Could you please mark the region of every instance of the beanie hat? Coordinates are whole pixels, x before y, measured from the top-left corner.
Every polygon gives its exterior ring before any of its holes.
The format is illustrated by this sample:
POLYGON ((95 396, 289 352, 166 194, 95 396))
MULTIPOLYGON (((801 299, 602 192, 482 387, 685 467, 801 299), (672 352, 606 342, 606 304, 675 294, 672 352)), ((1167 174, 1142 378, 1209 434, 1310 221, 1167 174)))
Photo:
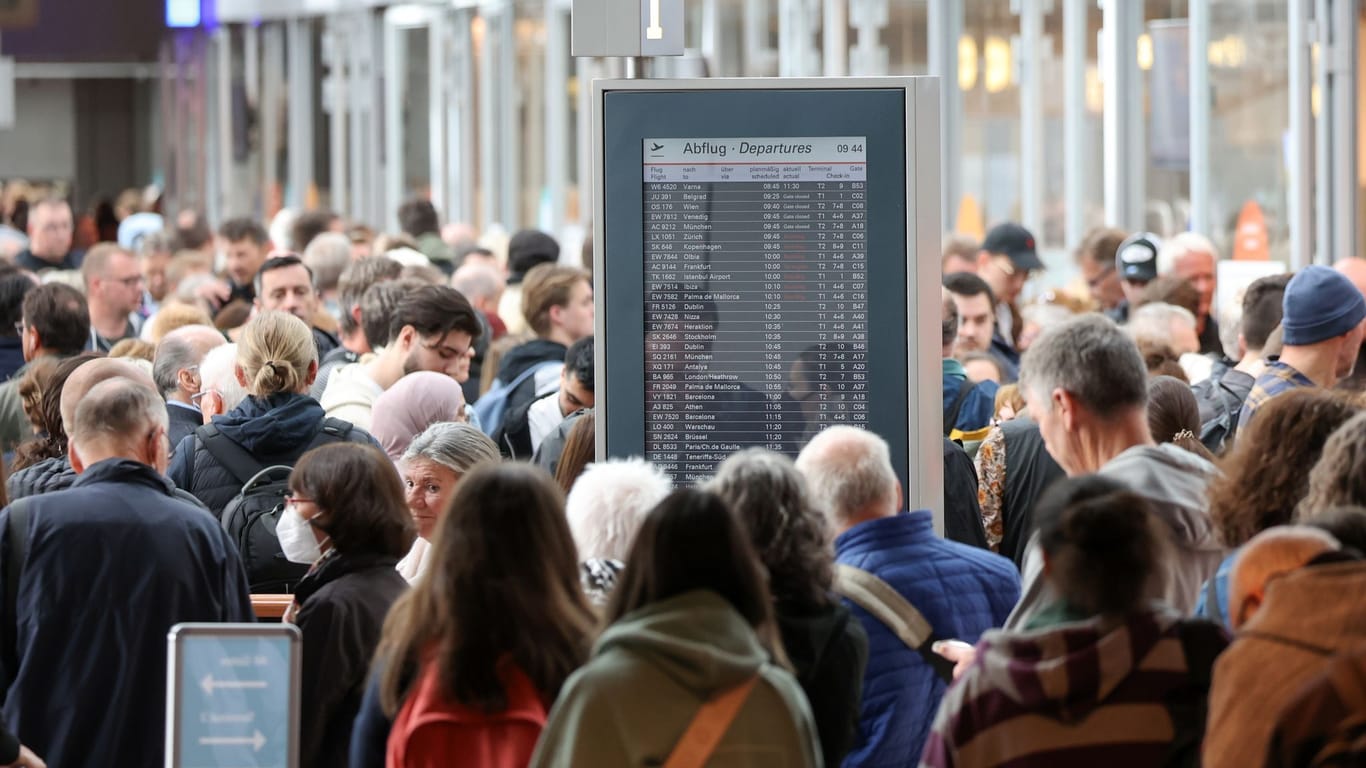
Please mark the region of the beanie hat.
POLYGON ((1297 272, 1287 285, 1283 300, 1283 344, 1293 346, 1310 345, 1348 333, 1366 318, 1366 300, 1358 289, 1344 276, 1327 266, 1311 265, 1297 272))
POLYGON ((509 282, 519 282, 522 276, 536 266, 545 263, 553 263, 558 261, 560 250, 558 243, 549 235, 541 231, 532 229, 524 229, 515 233, 509 241, 507 265, 510 273, 516 279, 509 282))

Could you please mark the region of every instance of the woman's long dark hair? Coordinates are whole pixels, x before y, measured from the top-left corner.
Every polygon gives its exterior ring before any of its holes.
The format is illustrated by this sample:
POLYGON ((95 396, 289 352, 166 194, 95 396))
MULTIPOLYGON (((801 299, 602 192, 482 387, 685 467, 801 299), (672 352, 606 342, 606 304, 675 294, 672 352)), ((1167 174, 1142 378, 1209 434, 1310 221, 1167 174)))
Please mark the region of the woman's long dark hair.
POLYGON ((481 465, 464 477, 440 520, 427 558, 432 562, 423 578, 390 610, 376 657, 385 665, 380 679, 381 705, 391 717, 398 711, 419 666, 427 660, 437 664, 446 694, 464 705, 494 713, 507 707, 507 698, 498 674, 499 662, 509 658, 529 678, 548 703, 554 700, 566 679, 586 660, 596 621, 580 585, 577 552, 563 510, 563 495, 544 472, 523 463, 481 465))
POLYGON ((605 613, 608 624, 651 604, 694 590, 710 590, 728 601, 750 625, 778 664, 787 664, 773 617, 771 599, 760 562, 743 526, 720 497, 709 491, 693 488, 674 491, 647 514, 632 544, 624 570, 605 613))

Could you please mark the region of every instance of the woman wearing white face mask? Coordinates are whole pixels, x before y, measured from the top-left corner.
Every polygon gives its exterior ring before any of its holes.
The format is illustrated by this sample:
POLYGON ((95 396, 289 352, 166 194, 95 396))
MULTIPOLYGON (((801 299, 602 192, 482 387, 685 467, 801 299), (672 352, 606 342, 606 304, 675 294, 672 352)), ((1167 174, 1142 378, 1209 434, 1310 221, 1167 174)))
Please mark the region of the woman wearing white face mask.
POLYGON ((345 765, 352 723, 359 708, 364 682, 388 609, 408 586, 394 567, 414 541, 415 527, 404 501, 403 489, 389 459, 376 447, 354 444, 331 444, 307 452, 295 466, 289 480, 289 497, 276 529, 284 555, 293 562, 313 564, 296 589, 295 600, 285 618, 299 626, 303 642, 300 764, 306 766, 345 765))

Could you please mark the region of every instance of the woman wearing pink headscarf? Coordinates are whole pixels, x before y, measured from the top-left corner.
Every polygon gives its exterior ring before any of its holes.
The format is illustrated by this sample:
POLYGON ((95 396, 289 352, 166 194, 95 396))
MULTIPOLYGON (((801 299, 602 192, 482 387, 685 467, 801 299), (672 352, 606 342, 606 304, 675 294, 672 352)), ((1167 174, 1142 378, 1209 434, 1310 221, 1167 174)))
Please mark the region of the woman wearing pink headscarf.
POLYGON ((375 400, 372 409, 371 432, 391 460, 398 462, 413 439, 435 422, 464 422, 465 401, 461 385, 448 375, 427 371, 418 371, 404 376, 375 400))

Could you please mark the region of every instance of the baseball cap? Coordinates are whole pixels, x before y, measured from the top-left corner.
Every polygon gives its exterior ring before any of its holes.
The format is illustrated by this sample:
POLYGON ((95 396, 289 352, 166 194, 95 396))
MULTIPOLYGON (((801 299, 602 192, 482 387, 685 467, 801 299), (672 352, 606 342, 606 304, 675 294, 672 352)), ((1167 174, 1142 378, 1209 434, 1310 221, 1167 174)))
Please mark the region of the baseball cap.
POLYGON ((1026 228, 1015 222, 1006 222, 997 225, 988 232, 981 248, 990 253, 1007 256, 1016 268, 1028 271, 1045 269, 1044 265, 1037 254, 1035 238, 1026 228))
POLYGON ((1117 248, 1115 266, 1120 278, 1126 281, 1138 283, 1147 283, 1157 278, 1157 255, 1161 245, 1160 239, 1155 234, 1143 232, 1132 235, 1124 240, 1117 248))

